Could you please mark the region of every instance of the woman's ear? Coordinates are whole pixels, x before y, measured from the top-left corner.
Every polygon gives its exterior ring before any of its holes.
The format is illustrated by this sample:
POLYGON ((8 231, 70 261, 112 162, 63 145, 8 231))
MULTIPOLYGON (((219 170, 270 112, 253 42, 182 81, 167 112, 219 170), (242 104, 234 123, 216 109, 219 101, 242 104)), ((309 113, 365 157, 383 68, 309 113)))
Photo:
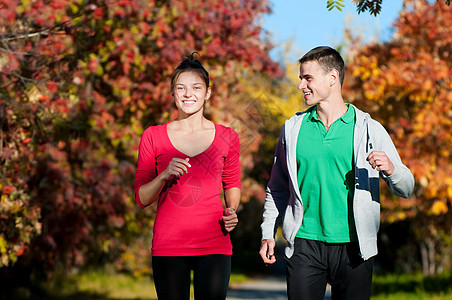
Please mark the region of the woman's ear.
POLYGON ((205 101, 206 99, 206 101, 210 98, 211 94, 211 87, 208 87, 206 93, 205 101))

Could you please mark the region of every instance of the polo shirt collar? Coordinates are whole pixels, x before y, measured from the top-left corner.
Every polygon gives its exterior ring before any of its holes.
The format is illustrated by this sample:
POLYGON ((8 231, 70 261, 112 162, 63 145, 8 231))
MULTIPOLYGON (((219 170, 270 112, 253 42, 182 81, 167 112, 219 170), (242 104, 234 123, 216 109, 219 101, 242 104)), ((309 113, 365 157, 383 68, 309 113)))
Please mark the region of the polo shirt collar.
POLYGON ((346 113, 341 117, 341 119, 343 122, 348 124, 349 123, 354 122, 355 115, 353 106, 347 103, 346 106, 347 104, 348 109, 346 113))
MULTIPOLYGON (((348 108, 347 112, 344 115, 339 118, 340 119, 345 123, 355 122, 354 121, 354 114, 353 109, 354 109, 348 102, 347 104, 346 104, 348 108)), ((320 121, 320 120, 317 115, 317 107, 316 107, 309 112, 308 113, 308 121, 320 121)))

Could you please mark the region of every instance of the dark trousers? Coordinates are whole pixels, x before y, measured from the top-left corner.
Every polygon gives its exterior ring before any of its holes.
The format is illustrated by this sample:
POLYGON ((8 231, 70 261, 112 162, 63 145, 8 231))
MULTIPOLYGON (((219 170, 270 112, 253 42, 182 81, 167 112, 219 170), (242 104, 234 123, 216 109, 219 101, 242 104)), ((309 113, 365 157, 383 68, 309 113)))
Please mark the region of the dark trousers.
POLYGON ((286 257, 286 271, 288 300, 323 300, 325 293, 327 283, 331 284, 331 300, 344 299, 355 299, 359 300, 370 299, 372 280, 373 258, 365 261, 359 256, 359 247, 357 243, 342 243, 334 244, 297 238, 296 237, 294 245, 294 254, 290 259, 286 257))
POLYGON ((190 300, 191 269, 193 271, 193 276, 194 296, 196 300, 224 300, 226 297, 231 271, 231 255, 204 255, 202 256, 178 256, 174 257, 164 256, 153 256, 152 261, 154 282, 157 294, 159 300, 190 300))

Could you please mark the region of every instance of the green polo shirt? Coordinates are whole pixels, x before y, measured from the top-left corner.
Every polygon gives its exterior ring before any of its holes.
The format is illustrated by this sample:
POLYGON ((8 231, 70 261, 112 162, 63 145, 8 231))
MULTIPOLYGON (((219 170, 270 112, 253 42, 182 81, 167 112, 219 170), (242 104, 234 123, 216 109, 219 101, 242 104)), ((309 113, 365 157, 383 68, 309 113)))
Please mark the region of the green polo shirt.
POLYGON ((348 108, 347 112, 333 123, 328 131, 318 118, 316 107, 303 118, 297 142, 297 178, 303 204, 304 212, 303 222, 296 236, 302 238, 332 243, 339 243, 357 241, 356 232, 354 225, 352 205, 354 186, 353 139, 355 120, 355 110, 347 103, 348 108))

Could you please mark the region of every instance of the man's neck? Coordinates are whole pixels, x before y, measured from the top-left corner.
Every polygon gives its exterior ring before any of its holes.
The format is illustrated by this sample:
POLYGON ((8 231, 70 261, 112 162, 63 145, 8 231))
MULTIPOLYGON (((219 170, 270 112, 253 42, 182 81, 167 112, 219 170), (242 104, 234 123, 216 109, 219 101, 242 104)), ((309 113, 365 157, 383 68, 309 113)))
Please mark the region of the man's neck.
POLYGON ((348 107, 342 99, 340 100, 342 101, 328 102, 323 102, 318 104, 317 107, 317 114, 318 118, 322 121, 325 126, 325 127, 329 128, 331 125, 333 123, 339 118, 343 116, 347 111, 348 107))

